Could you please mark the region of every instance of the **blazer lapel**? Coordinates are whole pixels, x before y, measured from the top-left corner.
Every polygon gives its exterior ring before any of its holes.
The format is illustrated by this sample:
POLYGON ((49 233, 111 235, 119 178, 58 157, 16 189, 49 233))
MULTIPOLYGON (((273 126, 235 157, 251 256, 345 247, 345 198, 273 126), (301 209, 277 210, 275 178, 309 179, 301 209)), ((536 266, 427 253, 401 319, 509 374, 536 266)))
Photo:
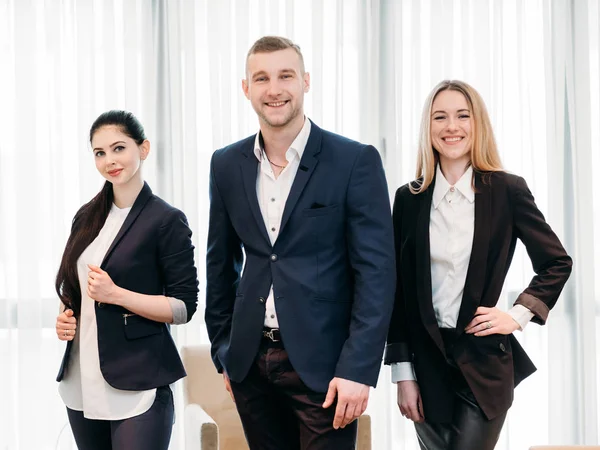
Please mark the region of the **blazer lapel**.
POLYGON ((148 184, 144 181, 144 185, 133 205, 131 210, 127 216, 117 235, 105 255, 100 268, 105 268, 107 262, 117 245, 133 224, 143 209, 145 205, 152 195, 152 191, 148 184))
POLYGON ((317 155, 321 150, 322 130, 311 121, 311 132, 301 159, 300 164, 288 196, 284 209, 279 234, 281 234, 293 211, 306 185, 318 163, 317 155))
POLYGON ((491 200, 491 189, 489 185, 483 183, 481 174, 475 172, 474 178, 475 184, 475 208, 474 231, 473 242, 461 306, 457 322, 457 329, 460 334, 474 316, 476 310, 480 303, 486 278, 487 260, 490 236, 491 200))
POLYGON ((248 203, 258 227, 263 237, 270 246, 271 244, 265 225, 258 201, 257 190, 256 185, 257 187, 258 166, 259 162, 253 152, 255 140, 251 140, 246 148, 244 148, 242 152, 245 157, 241 159, 241 169, 244 188, 246 192, 248 203))
POLYGON ((416 224, 415 239, 416 261, 416 273, 421 275, 416 284, 417 290, 417 298, 422 322, 432 338, 441 351, 445 356, 445 349, 433 307, 432 298, 431 264, 430 253, 430 213, 434 188, 435 180, 422 195, 416 224))

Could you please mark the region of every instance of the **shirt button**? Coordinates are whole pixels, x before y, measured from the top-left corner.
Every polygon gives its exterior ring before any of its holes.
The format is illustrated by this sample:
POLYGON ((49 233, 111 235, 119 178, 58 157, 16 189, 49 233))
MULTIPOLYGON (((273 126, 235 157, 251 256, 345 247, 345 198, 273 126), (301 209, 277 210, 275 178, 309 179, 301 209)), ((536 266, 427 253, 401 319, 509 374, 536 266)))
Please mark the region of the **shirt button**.
POLYGON ((274 314, 270 314, 272 315, 270 316, 272 319, 276 317, 275 316, 274 314))
POLYGON ((276 254, 272 254, 270 257, 270 258, 272 262, 276 262, 278 260, 278 256, 276 254))
POLYGON ((455 187, 453 186, 450 187, 450 192, 455 192, 455 187))
POLYGON ((269 199, 272 201, 270 202, 275 202, 276 199, 274 198, 269 199))
POLYGON ((262 297, 259 297, 259 301, 260 303, 264 303, 265 301, 266 300, 262 297))
POLYGON ((271 229, 272 232, 275 232, 276 230, 275 226, 274 228, 273 226, 271 229))

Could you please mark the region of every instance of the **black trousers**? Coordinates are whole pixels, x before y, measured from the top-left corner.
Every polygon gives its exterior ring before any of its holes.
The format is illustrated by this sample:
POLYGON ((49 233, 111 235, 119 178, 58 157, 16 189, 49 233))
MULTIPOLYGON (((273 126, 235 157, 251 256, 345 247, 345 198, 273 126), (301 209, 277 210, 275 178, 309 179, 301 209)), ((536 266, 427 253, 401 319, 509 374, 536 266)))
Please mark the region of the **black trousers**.
MULTIPOLYGON (((494 450, 506 417, 507 412, 489 421, 479 406, 466 381, 454 361, 449 358, 448 363, 450 367, 452 382, 455 393, 455 403, 452 422, 448 423, 415 423, 416 430, 421 450, 494 450)), ((456 333, 454 329, 440 329, 448 356, 451 355, 456 333)))
POLYGON ((287 353, 281 342, 273 343, 264 337, 257 357, 245 379, 240 383, 231 382, 232 390, 250 450, 354 450, 356 445, 357 425, 356 420, 342 429, 335 430, 332 426, 337 402, 326 409, 321 408, 326 394, 312 391, 302 381, 290 363, 287 353))
POLYGON ((131 418, 113 421, 107 420, 95 420, 84 418, 83 412, 67 409, 69 421, 77 446, 79 450, 167 450, 169 445, 173 425, 174 413, 173 395, 169 385, 157 388, 155 401, 149 410, 142 414, 131 418))

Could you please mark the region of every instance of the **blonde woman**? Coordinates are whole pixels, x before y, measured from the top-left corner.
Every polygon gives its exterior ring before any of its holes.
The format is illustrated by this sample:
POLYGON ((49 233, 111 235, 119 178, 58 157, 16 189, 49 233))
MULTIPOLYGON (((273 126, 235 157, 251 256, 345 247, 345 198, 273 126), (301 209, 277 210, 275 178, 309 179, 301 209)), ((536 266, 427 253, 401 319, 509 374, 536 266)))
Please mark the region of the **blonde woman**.
POLYGON ((524 329, 530 321, 543 325, 571 272, 572 261, 537 207, 524 179, 503 171, 485 104, 477 91, 462 81, 443 81, 432 90, 425 104, 421 126, 416 180, 397 189, 393 211, 397 273, 396 299, 386 347, 385 362, 392 365, 392 381, 398 385, 398 403, 401 413, 414 422, 421 449, 493 450, 513 399, 514 387, 536 369, 512 333, 524 329), (536 274, 508 312, 496 307, 518 238, 525 246, 536 274))

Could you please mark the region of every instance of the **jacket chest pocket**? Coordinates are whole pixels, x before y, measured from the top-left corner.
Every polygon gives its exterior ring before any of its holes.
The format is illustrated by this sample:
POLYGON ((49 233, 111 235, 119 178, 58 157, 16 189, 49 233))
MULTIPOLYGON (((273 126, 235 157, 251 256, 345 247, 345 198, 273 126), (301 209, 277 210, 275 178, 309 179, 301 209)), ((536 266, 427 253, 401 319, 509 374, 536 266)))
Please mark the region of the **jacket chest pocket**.
POLYGON ((135 314, 129 314, 123 314, 123 326, 125 335, 128 340, 138 339, 162 333, 164 328, 164 324, 147 319, 135 314))

